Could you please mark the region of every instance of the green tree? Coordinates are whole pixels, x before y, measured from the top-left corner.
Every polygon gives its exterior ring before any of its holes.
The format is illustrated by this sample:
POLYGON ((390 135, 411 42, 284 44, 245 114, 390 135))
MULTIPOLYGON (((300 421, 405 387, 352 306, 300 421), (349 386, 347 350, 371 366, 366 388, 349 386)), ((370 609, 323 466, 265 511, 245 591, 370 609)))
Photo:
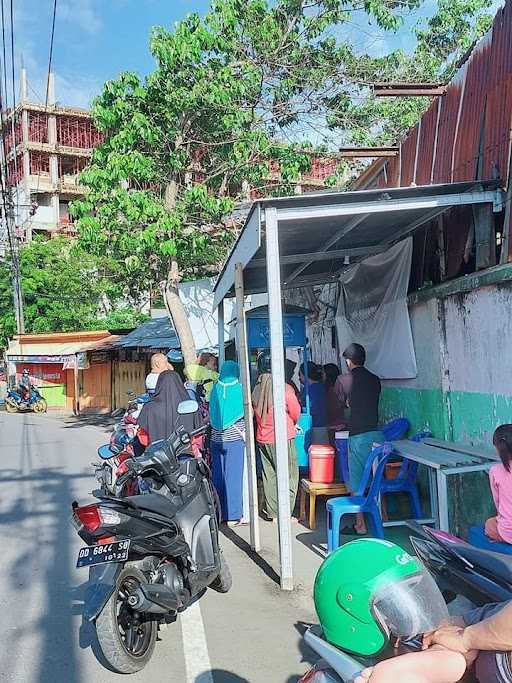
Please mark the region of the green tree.
MULTIPOLYGON (((124 266, 127 285, 133 298, 159 284, 180 340, 186 364, 196 356, 191 331, 178 292, 178 280, 211 271, 220 261, 238 225, 224 221, 248 186, 282 194, 292 192, 301 174, 310 169, 313 150, 309 133, 312 127, 325 132, 330 127, 343 139, 364 139, 363 130, 376 140, 389 134, 396 110, 373 104, 357 105, 354 98, 371 80, 404 68, 406 57, 399 52, 379 61, 357 53, 351 41, 340 37, 339 27, 348 26, 354 12, 363 13, 379 30, 398 30, 404 14, 420 7, 420 0, 274 0, 213 0, 211 10, 203 17, 192 13, 171 31, 155 27, 149 45, 157 67, 144 81, 132 73, 123 73, 117 80, 107 82, 93 106, 94 123, 106 134, 105 143, 95 150, 91 164, 81 177, 89 192, 84 200, 75 202, 72 209, 78 220, 81 243, 93 254, 107 254, 124 266)), ((453 0, 451 7, 441 0, 437 21, 417 30, 418 47, 428 73, 436 71, 453 56, 454 47, 473 30, 469 17, 488 0, 453 0), (450 28, 448 13, 459 22, 450 28)), ((401 129, 419 116, 417 105, 398 104, 401 129)))
MULTIPOLYGON (((128 327, 135 326, 143 317, 126 298, 117 264, 106 257, 99 258, 85 252, 68 238, 60 237, 46 241, 37 239, 20 249, 20 264, 26 331, 33 333, 128 327)), ((13 335, 16 329, 12 298, 12 282, 10 264, 7 260, 0 265, 0 347, 6 345, 7 339, 13 335)))
POLYGON ((329 128, 340 131, 344 141, 364 146, 394 144, 416 123, 430 104, 430 98, 423 97, 373 98, 369 85, 376 82, 406 82, 447 83, 454 74, 458 65, 471 47, 492 25, 492 15, 484 11, 493 5, 492 0, 438 0, 435 14, 428 19, 419 20, 412 32, 416 42, 415 48, 408 54, 400 50, 374 58, 348 49, 346 61, 347 82, 325 100, 329 128))

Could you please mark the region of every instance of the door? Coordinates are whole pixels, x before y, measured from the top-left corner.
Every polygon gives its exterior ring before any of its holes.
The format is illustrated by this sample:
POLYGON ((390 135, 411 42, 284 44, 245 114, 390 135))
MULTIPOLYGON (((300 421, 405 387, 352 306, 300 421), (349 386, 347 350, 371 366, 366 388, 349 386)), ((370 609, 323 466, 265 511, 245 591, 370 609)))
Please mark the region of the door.
POLYGON ((114 382, 113 380, 114 389, 113 393, 114 397, 114 402, 113 409, 126 408, 128 401, 127 391, 133 391, 137 395, 145 392, 146 361, 128 362, 114 361, 114 382))
POLYGON ((80 412, 95 412, 104 413, 111 412, 112 408, 111 383, 111 362, 105 363, 92 363, 89 368, 80 372, 81 377, 80 388, 80 412))

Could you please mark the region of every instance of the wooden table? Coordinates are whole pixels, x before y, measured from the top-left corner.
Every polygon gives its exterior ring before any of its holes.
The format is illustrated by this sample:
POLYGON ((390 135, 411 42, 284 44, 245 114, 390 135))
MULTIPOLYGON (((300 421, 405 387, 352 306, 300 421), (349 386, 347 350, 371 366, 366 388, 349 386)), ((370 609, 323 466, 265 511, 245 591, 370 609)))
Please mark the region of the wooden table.
POLYGON ((338 496, 349 495, 349 492, 345 484, 337 482, 328 484, 322 483, 314 483, 306 479, 301 479, 300 484, 299 501, 300 505, 299 512, 300 521, 305 521, 306 517, 306 497, 309 496, 309 525, 310 529, 316 529, 316 500, 317 496, 333 497, 338 496))

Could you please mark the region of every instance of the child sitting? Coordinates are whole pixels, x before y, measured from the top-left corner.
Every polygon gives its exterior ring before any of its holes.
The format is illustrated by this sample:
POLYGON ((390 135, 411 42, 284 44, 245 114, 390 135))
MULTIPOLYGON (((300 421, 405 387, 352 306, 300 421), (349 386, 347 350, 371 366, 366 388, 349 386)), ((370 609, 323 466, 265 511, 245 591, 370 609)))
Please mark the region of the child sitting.
POLYGON ((493 435, 493 443, 501 460, 501 464, 492 465, 489 474, 491 490, 498 515, 487 520, 485 524, 485 533, 492 541, 512 544, 512 474, 511 470, 512 454, 512 424, 506 424, 498 427, 493 435))

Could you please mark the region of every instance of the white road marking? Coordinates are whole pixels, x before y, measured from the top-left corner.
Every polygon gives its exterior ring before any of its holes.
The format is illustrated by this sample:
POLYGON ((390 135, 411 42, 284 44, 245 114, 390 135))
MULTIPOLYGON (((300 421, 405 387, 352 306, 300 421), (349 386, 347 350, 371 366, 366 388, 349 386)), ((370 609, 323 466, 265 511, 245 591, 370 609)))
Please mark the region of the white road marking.
POLYGON ((186 671, 186 683, 213 683, 213 677, 211 671, 211 666, 205 632, 199 601, 195 601, 190 607, 180 614, 179 620, 181 624, 183 648, 186 671))

